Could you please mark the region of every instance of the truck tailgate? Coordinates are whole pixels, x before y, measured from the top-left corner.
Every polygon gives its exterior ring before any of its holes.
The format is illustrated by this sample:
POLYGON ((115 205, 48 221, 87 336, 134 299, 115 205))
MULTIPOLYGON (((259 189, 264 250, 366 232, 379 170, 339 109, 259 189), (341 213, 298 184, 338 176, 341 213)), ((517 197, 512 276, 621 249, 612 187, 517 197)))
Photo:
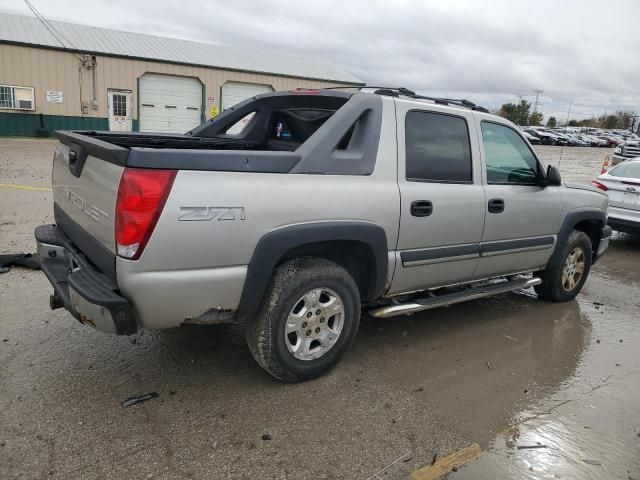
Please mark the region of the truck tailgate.
POLYGON ((96 139, 73 132, 57 132, 61 143, 57 147, 54 157, 52 181, 56 222, 68 237, 81 248, 85 250, 89 243, 95 247, 83 252, 100 267, 105 258, 97 258, 107 252, 114 256, 116 251, 114 225, 118 187, 125 163, 128 150, 96 139), (94 248, 98 245, 104 248, 94 248))

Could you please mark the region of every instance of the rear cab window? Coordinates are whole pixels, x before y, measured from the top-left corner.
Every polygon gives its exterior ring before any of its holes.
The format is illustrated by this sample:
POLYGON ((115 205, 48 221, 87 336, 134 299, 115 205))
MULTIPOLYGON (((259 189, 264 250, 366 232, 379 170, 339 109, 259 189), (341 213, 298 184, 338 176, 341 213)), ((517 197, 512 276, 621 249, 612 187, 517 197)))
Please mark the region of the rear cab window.
POLYGON ((468 125, 464 118, 448 114, 424 111, 413 110, 407 112, 405 120, 406 176, 407 181, 415 181, 445 183, 473 183, 472 159, 468 125))
POLYGON ((607 173, 612 176, 617 177, 621 177, 632 178, 640 180, 640 162, 624 162, 610 170, 607 173))

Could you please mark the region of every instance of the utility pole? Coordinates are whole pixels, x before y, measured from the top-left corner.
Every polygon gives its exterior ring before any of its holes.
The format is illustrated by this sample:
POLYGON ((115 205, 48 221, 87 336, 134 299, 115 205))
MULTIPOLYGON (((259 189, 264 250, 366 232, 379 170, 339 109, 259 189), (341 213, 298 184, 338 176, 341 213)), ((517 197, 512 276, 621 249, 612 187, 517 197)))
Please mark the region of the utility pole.
POLYGON ((538 109, 539 98, 540 96, 543 92, 543 90, 534 90, 535 94, 534 113, 537 113, 538 109))

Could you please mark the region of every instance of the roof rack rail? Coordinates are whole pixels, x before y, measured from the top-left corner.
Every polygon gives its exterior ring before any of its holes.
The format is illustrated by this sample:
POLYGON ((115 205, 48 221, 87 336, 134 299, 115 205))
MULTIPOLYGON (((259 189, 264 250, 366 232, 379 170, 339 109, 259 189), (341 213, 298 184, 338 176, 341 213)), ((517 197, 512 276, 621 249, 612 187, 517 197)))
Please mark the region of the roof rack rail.
POLYGON ((465 99, 457 99, 433 97, 420 95, 411 90, 404 87, 383 87, 366 85, 364 86, 337 87, 326 88, 327 90, 348 88, 367 89, 373 89, 375 94, 396 97, 403 96, 423 100, 428 100, 440 105, 450 105, 459 106, 486 113, 490 113, 489 110, 470 101, 465 99))

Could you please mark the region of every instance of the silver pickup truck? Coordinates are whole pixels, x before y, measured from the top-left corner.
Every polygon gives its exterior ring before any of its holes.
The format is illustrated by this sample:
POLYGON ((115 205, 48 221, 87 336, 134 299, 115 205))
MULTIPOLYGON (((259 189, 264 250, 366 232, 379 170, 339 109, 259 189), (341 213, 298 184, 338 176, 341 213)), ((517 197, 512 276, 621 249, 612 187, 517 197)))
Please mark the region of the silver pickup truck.
POLYGON ((516 126, 467 101, 423 97, 405 89, 381 89, 370 93, 327 90, 300 90, 255 96, 184 135, 102 132, 56 132, 60 142, 53 159, 54 225, 42 225, 35 231, 42 268, 53 286, 51 308, 65 308, 81 322, 108 333, 133 334, 140 328, 161 329, 186 325, 237 322, 245 326, 249 348, 258 363, 274 377, 288 382, 316 377, 332 367, 354 339, 363 308, 375 317, 393 317, 532 286, 540 298, 549 301, 571 301, 582 288, 593 262, 606 250, 612 230, 606 225, 607 196, 593 187, 563 184, 555 167, 545 169, 516 126))

